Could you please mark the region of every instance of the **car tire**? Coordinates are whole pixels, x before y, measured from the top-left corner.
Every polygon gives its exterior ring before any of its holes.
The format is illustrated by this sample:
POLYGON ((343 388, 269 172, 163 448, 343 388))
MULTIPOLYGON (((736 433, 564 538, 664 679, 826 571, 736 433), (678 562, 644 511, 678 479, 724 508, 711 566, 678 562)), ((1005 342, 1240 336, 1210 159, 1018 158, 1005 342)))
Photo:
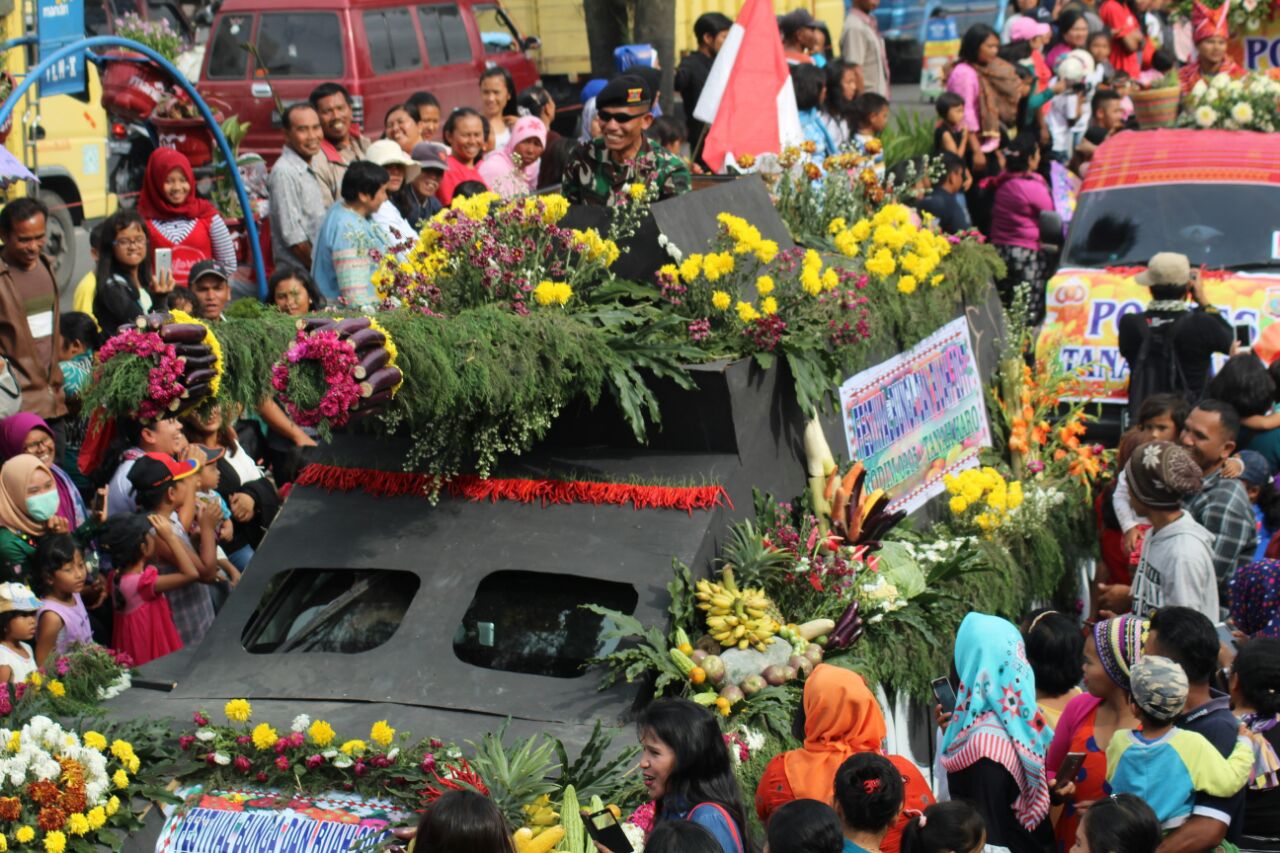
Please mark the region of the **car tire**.
POLYGON ((46 227, 46 253, 53 262, 55 277, 59 291, 63 291, 70 285, 76 264, 76 232, 74 222, 66 201, 56 192, 49 190, 40 190, 38 198, 50 211, 46 227))

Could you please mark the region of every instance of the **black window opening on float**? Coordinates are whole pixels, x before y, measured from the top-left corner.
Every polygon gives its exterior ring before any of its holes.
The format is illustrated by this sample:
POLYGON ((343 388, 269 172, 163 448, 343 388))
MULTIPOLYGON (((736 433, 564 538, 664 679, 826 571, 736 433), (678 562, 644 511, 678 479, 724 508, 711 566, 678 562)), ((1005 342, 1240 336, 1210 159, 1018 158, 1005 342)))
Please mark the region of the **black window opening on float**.
POLYGON ((463 662, 488 669, 569 679, 583 675, 587 661, 611 652, 619 640, 603 638, 612 625, 603 616, 582 608, 589 603, 630 615, 638 604, 638 591, 630 584, 577 576, 527 571, 505 570, 491 573, 481 580, 453 639, 455 656, 463 662))
POLYGON ((420 585, 419 577, 412 572, 390 570, 324 569, 295 569, 278 575, 272 579, 241 637, 243 648, 251 654, 283 654, 317 652, 356 654, 374 649, 389 641, 398 629, 420 585))

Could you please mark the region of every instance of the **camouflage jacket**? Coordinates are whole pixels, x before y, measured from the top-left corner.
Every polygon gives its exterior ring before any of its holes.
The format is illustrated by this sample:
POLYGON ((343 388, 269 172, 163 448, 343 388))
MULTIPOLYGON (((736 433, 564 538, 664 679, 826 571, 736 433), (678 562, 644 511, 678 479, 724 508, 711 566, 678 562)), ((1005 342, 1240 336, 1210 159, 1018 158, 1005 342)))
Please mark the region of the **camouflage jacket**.
POLYGON ((678 157, 665 150, 652 140, 645 140, 636 158, 620 166, 611 159, 602 139, 597 139, 579 145, 570 156, 565 166, 562 184, 562 193, 570 202, 612 207, 618 194, 625 192, 627 185, 639 182, 658 189, 657 200, 665 200, 688 192, 691 187, 691 174, 686 164, 678 157))

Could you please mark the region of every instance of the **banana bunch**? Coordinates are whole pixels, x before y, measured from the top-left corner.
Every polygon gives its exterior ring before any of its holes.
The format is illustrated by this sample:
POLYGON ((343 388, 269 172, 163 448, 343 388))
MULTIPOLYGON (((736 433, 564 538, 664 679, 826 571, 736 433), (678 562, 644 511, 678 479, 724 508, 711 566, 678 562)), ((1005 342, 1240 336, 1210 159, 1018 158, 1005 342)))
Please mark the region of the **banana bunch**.
POLYGON ((735 647, 744 650, 750 647, 762 652, 771 642, 781 626, 772 614, 774 607, 762 589, 740 589, 736 586, 731 567, 726 567, 722 574, 722 582, 717 584, 705 579, 700 580, 696 586, 697 607, 707 612, 706 619, 710 635, 725 648, 735 647))
POLYGON ((548 794, 544 794, 535 800, 524 805, 522 809, 526 819, 526 827, 530 829, 532 833, 531 837, 535 838, 550 828, 558 826, 560 822, 560 814, 554 810, 548 794))

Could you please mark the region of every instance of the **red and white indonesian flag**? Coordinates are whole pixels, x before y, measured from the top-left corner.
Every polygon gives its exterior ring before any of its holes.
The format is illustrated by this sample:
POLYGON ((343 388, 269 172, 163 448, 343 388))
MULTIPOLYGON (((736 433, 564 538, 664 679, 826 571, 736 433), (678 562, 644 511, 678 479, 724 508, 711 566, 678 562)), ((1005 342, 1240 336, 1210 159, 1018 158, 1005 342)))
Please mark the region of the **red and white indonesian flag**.
POLYGON ((711 167, 721 171, 743 154, 780 153, 785 146, 801 144, 803 139, 794 92, 775 15, 772 0, 747 0, 716 58, 694 112, 694 117, 710 126, 702 150, 702 159, 711 167))

